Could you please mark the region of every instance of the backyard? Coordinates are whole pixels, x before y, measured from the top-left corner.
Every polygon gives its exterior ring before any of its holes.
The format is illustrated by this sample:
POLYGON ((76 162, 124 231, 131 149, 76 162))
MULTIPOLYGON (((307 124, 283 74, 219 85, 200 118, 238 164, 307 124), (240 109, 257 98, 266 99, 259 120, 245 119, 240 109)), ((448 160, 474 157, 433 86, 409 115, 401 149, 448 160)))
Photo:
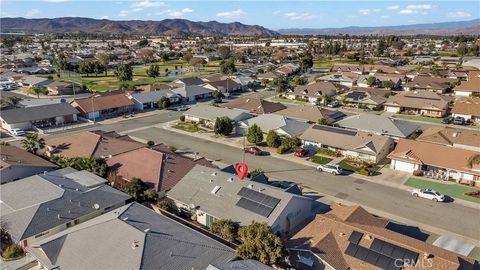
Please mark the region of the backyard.
POLYGON ((477 191, 478 189, 471 187, 466 186, 455 183, 446 183, 424 180, 417 178, 412 177, 407 180, 404 184, 410 187, 422 189, 427 188, 433 189, 445 195, 455 198, 461 199, 472 202, 480 203, 480 199, 477 199, 463 194, 467 192, 477 191))

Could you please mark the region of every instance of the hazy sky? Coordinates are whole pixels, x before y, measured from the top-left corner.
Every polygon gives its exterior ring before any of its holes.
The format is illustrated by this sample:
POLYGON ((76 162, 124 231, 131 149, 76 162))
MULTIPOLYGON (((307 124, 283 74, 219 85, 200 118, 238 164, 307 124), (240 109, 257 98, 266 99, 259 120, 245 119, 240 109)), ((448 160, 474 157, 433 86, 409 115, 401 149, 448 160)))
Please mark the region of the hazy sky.
POLYGON ((480 18, 480 1, 380 1, 254 1, 152 1, 122 1, 114 0, 110 1, 44 0, 30 1, 14 0, 0 0, 1 17, 47 18, 73 16, 78 17, 104 18, 114 20, 160 20, 168 18, 183 18, 196 21, 207 21, 214 20, 222 22, 230 22, 237 21, 247 24, 258 24, 274 30, 282 28, 301 27, 314 28, 354 26, 380 26, 438 22, 468 20, 480 18))

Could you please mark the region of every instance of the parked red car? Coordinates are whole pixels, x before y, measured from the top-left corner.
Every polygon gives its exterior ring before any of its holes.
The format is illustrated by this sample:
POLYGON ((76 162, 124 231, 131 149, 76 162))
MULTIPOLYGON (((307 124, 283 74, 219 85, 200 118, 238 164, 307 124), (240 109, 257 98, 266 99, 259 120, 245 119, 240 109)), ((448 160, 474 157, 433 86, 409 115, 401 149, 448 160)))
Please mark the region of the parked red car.
POLYGON ((243 150, 245 151, 243 152, 248 153, 258 156, 262 154, 262 150, 256 147, 248 147, 243 150))
POLYGON ((294 156, 299 157, 305 157, 308 153, 309 151, 308 150, 301 147, 297 147, 299 148, 296 148, 294 152, 294 156))

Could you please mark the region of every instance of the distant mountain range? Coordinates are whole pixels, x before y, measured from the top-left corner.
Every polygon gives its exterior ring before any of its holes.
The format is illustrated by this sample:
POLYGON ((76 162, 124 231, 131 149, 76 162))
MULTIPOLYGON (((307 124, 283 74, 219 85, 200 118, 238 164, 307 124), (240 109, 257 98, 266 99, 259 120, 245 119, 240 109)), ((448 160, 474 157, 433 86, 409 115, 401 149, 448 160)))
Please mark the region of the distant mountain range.
POLYGON ((228 35, 271 36, 279 35, 278 33, 258 25, 246 25, 238 22, 228 23, 221 23, 216 21, 200 22, 196 22, 183 19, 167 19, 160 21, 145 21, 137 20, 121 21, 103 20, 88 18, 75 17, 49 18, 36 19, 18 18, 0 18, 0 29, 2 33, 16 32, 33 33, 77 33, 100 34, 130 34, 153 35, 170 35, 174 36, 191 35, 228 35))
POLYGON ((372 34, 385 35, 393 34, 402 35, 415 35, 419 34, 442 35, 467 34, 480 35, 480 19, 473 19, 475 20, 464 21, 448 22, 425 24, 418 24, 395 26, 373 27, 363 27, 353 26, 341 28, 298 28, 282 29, 278 30, 279 34, 290 35, 330 35, 345 34, 368 35, 372 34))

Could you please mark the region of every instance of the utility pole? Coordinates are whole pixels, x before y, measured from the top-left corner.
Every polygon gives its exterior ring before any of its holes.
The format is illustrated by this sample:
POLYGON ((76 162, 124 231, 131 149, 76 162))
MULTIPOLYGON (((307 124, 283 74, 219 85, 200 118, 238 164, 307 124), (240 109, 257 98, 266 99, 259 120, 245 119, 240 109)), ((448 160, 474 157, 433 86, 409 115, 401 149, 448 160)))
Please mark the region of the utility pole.
POLYGON ((243 142, 242 157, 242 163, 245 163, 245 145, 246 147, 245 143, 246 145, 245 137, 245 133, 244 131, 243 138, 243 142))

